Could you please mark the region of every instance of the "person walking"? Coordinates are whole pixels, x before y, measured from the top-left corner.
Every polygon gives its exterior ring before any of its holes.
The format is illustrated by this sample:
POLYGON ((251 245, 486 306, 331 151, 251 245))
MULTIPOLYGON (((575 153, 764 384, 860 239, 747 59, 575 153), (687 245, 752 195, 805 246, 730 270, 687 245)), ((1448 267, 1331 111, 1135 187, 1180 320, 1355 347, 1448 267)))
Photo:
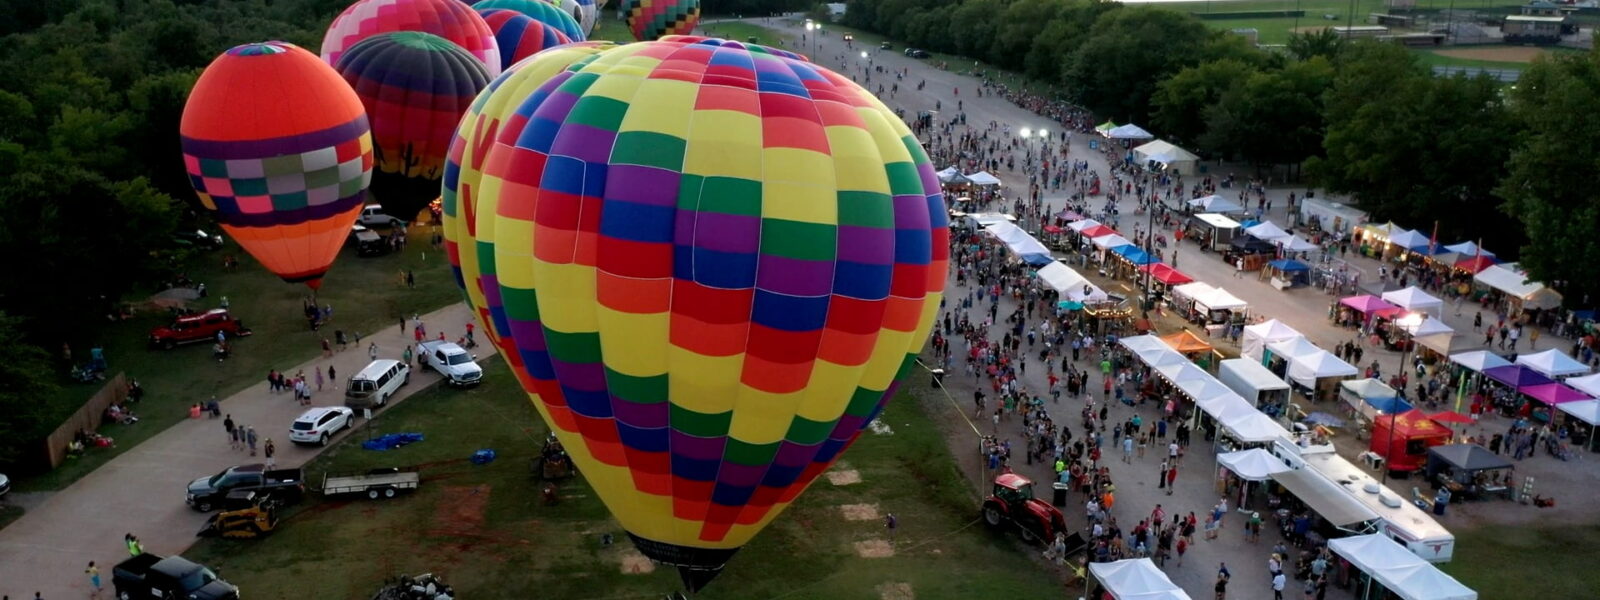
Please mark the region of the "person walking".
POLYGON ((1133 456, 1135 441, 1132 435, 1122 438, 1122 461, 1131 465, 1133 456))
POLYGON ((376 360, 378 355, 378 349, 375 343, 371 343, 368 350, 369 356, 369 360, 376 360))
POLYGON ((1166 495, 1173 495, 1175 487, 1175 480, 1178 474, 1178 466, 1171 466, 1167 472, 1166 477, 1166 495))
POLYGON ((324 384, 324 378, 320 369, 314 369, 314 376, 316 388, 316 392, 321 392, 323 388, 324 384))
POLYGON ((1283 600, 1283 596, 1282 593, 1286 586, 1286 577, 1281 571, 1272 577, 1271 586, 1273 593, 1273 600, 1283 600))
POLYGON ((891 512, 885 515, 884 523, 889 539, 889 543, 892 547, 895 542, 895 535, 897 528, 897 518, 895 514, 891 512))
POLYGON ((1216 600, 1225 600, 1226 596, 1226 590, 1228 582, 1228 576, 1225 574, 1219 574, 1216 582, 1214 586, 1216 600))
POLYGON ((235 429, 235 424, 231 417, 231 413, 225 417, 223 424, 227 437, 230 441, 230 445, 232 445, 237 441, 234 433, 235 429))
POLYGON ((130 533, 126 533, 124 541, 130 556, 137 556, 144 553, 144 551, 137 537, 130 533))
POLYGON ((90 598, 98 598, 103 589, 102 582, 99 569, 96 565, 95 561, 89 561, 85 572, 88 576, 91 587, 90 598))
POLYGON ((333 390, 338 391, 339 387, 338 381, 336 375, 336 370, 334 366, 330 364, 328 368, 328 380, 333 390))
POLYGON ((256 456, 257 452, 257 435, 252 425, 251 427, 246 427, 246 441, 250 456, 256 456))
POLYGON ((266 467, 269 470, 275 468, 275 446, 273 440, 270 438, 266 438, 263 449, 266 467))

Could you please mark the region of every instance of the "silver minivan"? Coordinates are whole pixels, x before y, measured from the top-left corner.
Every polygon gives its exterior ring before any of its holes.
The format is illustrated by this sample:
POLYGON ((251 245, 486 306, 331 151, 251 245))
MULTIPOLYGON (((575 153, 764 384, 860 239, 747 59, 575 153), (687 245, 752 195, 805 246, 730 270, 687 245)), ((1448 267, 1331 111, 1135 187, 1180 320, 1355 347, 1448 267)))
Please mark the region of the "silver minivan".
POLYGON ((382 359, 374 361, 350 378, 346 386, 345 405, 355 409, 361 409, 385 406, 388 399, 394 395, 400 387, 409 382, 410 367, 400 361, 389 359, 382 359))

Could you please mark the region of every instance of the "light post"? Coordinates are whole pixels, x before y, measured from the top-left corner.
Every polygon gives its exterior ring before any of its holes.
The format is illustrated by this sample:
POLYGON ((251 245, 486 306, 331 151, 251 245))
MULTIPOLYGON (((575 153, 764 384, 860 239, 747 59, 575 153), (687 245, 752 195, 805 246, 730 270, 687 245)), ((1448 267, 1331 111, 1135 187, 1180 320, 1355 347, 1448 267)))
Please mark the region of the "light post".
POLYGON ((820 36, 822 28, 821 24, 808 20, 805 24, 805 29, 808 33, 807 35, 810 39, 813 58, 817 55, 818 42, 817 37, 820 36))

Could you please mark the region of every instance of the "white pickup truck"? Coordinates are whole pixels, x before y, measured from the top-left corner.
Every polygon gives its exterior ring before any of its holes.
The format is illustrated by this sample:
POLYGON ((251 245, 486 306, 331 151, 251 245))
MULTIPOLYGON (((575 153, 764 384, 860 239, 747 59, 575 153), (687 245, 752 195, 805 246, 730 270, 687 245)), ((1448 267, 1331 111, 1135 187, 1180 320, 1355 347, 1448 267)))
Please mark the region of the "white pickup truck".
POLYGON ((463 387, 477 385, 482 380, 482 368, 474 362, 476 358, 456 343, 439 340, 420 342, 415 349, 418 359, 443 375, 449 385, 463 387))

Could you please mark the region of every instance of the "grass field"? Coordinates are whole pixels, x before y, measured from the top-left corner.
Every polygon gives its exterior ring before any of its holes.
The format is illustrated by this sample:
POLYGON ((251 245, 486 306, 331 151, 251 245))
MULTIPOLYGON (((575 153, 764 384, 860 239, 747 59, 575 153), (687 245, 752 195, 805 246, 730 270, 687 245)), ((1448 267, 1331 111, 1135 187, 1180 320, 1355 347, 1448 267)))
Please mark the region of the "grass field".
MULTIPOLYGON (((656 598, 678 587, 677 575, 664 568, 633 574, 630 569, 653 570, 648 562, 639 562, 622 531, 580 476, 563 485, 561 504, 544 506, 527 468, 547 431, 504 365, 496 360, 489 366, 485 384, 473 390, 431 389, 382 414, 373 425, 381 432, 421 431, 427 441, 389 452, 370 452, 347 440, 308 467, 308 480, 318 482, 322 472, 424 463, 423 484, 415 494, 388 501, 308 499, 265 540, 204 540, 184 555, 221 570, 251 598, 367 598, 387 576, 428 571, 443 575, 464 598, 656 598), (486 466, 472 466, 466 458, 478 448, 495 448, 499 459, 486 466), (619 543, 602 547, 601 536, 610 532, 619 543)), ((1025 556, 1010 536, 985 530, 977 521, 972 483, 963 481, 938 430, 912 392, 903 392, 881 419, 893 428, 892 435, 865 434, 836 469, 856 469, 862 483, 836 487, 823 478, 731 561, 726 571, 697 598, 878 598, 884 590, 910 589, 916 598, 1043 597, 1059 594, 1054 574, 1025 556), (846 520, 840 506, 851 504, 866 512, 895 512, 900 522, 894 556, 868 559, 857 556, 855 544, 884 539, 880 519, 846 520)))
MULTIPOLYGON (((70 459, 52 472, 16 481, 19 492, 61 489, 120 453, 187 417, 186 407, 215 395, 222 399, 250 385, 261 383, 270 369, 287 369, 319 354, 322 337, 333 338, 335 328, 350 334, 394 326, 400 316, 429 311, 461 299, 443 252, 430 246, 431 226, 418 226, 411 229, 408 247, 401 252, 380 257, 358 257, 348 247, 333 265, 317 297, 319 303, 333 306, 334 319, 319 332, 310 331, 301 311, 308 289, 302 285, 285 283, 263 269, 231 243, 218 252, 201 255, 187 269, 189 278, 206 283, 209 296, 191 304, 198 309, 216 308, 224 295, 230 300, 230 311, 255 333, 233 343, 233 357, 222 363, 211 360, 211 343, 197 343, 167 351, 147 348, 148 331, 171 320, 164 310, 148 310, 132 319, 106 326, 102 339, 111 372, 123 371, 140 382, 146 391, 144 401, 132 407, 142 420, 135 426, 106 425, 101 432, 116 439, 116 448, 91 450, 81 458, 70 459), (233 271, 224 271, 220 264, 224 255, 232 253, 242 261, 233 271), (417 287, 410 289, 401 284, 401 270, 413 268, 417 287)), ((99 388, 97 384, 64 383, 59 393, 43 400, 65 419, 99 388)))
POLYGON ((1600 535, 1600 524, 1593 523, 1564 526, 1552 523, 1547 527, 1507 526, 1483 526, 1457 532, 1456 552, 1451 562, 1440 566, 1443 570, 1478 592, 1480 598, 1593 598, 1600 587, 1600 572, 1593 568, 1592 555, 1585 549, 1592 549, 1600 535))

